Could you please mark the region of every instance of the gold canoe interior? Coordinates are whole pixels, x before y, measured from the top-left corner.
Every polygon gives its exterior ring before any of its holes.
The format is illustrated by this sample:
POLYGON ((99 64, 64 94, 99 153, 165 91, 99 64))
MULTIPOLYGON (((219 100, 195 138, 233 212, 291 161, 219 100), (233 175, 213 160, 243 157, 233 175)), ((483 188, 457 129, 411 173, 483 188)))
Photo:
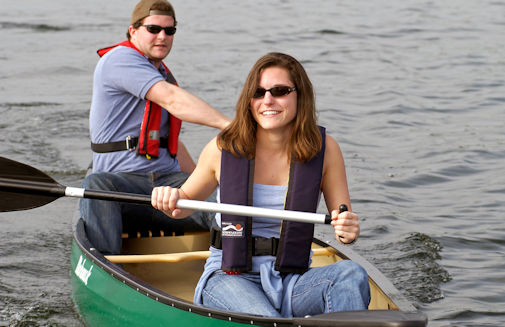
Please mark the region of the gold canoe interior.
MULTIPOLYGON (((203 269, 205 259, 171 263, 159 262, 123 263, 124 269, 158 289, 168 294, 192 303, 195 288, 203 269)), ((124 238, 123 242, 122 255, 144 255, 201 251, 209 250, 209 233, 198 233, 179 236, 124 238)), ((369 278, 371 290, 371 302, 368 309, 378 310, 382 309, 389 310, 398 310, 397 306, 377 285, 373 280, 369 278)), ((314 256, 311 267, 323 266, 345 259, 335 248, 327 248, 331 250, 328 255, 314 256)), ((313 248, 321 247, 313 242, 313 248)))

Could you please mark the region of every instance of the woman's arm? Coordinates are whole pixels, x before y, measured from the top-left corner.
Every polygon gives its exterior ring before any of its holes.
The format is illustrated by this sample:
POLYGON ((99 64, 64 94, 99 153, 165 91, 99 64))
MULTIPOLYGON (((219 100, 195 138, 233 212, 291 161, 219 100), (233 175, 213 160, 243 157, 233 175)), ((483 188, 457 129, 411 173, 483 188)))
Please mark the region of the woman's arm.
POLYGON ((322 189, 327 207, 331 215, 336 239, 342 243, 350 243, 356 240, 359 234, 359 229, 358 216, 352 211, 348 189, 344 161, 342 153, 338 144, 331 136, 326 135, 326 145, 324 162, 323 167, 323 172, 322 189), (338 209, 341 204, 346 204, 350 211, 339 213, 338 209))
POLYGON ((164 213, 173 218, 184 218, 191 214, 194 210, 182 209, 177 209, 176 204, 178 199, 206 200, 212 193, 218 185, 220 164, 221 160, 221 153, 217 146, 215 137, 211 142, 209 142, 203 150, 198 161, 196 168, 183 185, 179 189, 166 186, 154 188, 152 193, 151 200, 153 207, 164 212, 164 213))
POLYGON ((196 166, 191 156, 188 151, 183 142, 179 140, 178 143, 177 159, 178 159, 181 171, 191 174, 194 170, 196 166))

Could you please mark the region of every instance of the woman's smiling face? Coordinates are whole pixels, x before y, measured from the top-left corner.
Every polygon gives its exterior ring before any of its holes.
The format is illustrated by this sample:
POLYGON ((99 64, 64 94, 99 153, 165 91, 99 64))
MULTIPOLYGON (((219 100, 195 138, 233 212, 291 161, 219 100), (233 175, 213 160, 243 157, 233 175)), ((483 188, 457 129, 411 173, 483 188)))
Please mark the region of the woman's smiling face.
MULTIPOLYGON (((289 126, 293 121, 297 113, 297 96, 296 91, 294 91, 282 96, 274 97, 268 90, 263 97, 256 98, 252 98, 250 102, 250 109, 252 114, 258 125, 258 127, 266 130, 273 130, 289 126)), ((261 71, 258 87, 267 90, 277 86, 285 86, 294 87, 287 70, 276 66, 272 66, 261 71)))

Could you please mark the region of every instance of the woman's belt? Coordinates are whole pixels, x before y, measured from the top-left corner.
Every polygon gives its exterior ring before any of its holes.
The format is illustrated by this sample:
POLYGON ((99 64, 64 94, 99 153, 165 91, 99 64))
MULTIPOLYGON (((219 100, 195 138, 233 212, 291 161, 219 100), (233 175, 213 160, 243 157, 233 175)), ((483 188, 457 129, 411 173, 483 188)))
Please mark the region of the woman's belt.
MULTIPOLYGON (((276 256, 278 248, 279 242, 279 238, 275 238, 253 237, 252 242, 253 240, 253 250, 254 248, 253 254, 254 256, 269 255, 276 256)), ((217 249, 222 249, 221 234, 221 230, 217 229, 218 228, 213 227, 210 232, 210 245, 217 249)))

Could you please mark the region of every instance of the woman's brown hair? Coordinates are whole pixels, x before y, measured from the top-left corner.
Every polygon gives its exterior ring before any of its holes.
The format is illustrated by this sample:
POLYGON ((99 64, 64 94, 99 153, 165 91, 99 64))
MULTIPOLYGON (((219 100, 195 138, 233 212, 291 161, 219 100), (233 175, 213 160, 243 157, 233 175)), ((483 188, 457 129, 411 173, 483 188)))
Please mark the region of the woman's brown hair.
POLYGON ((283 53, 268 53, 256 62, 249 73, 237 103, 235 117, 228 127, 219 133, 217 138, 218 146, 236 156, 242 156, 250 159, 254 158, 255 154, 257 123, 250 112, 250 104, 252 97, 259 85, 260 72, 269 67, 280 67, 286 69, 292 82, 296 88, 297 100, 297 113, 293 125, 292 133, 288 145, 288 150, 297 161, 306 162, 313 158, 320 151, 322 144, 321 136, 316 121, 315 98, 312 85, 304 68, 295 58, 283 53))

